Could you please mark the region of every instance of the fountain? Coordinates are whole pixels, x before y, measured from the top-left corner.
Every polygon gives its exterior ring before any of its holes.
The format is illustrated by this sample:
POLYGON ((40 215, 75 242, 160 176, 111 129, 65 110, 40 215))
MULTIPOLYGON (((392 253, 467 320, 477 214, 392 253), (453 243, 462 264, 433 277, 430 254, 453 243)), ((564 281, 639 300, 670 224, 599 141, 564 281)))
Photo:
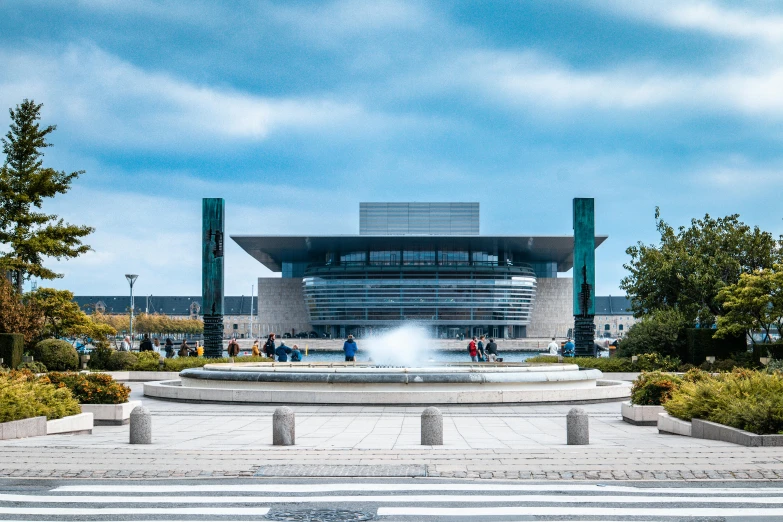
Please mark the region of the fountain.
POLYGON ((431 361, 429 351, 421 348, 427 345, 426 331, 414 326, 405 326, 379 336, 361 341, 371 359, 363 362, 315 363, 224 363, 183 370, 179 380, 144 383, 144 395, 167 399, 247 403, 326 404, 462 404, 584 402, 621 399, 630 396, 630 383, 603 380, 601 371, 594 369, 582 369, 573 364, 485 363, 440 363, 431 361))

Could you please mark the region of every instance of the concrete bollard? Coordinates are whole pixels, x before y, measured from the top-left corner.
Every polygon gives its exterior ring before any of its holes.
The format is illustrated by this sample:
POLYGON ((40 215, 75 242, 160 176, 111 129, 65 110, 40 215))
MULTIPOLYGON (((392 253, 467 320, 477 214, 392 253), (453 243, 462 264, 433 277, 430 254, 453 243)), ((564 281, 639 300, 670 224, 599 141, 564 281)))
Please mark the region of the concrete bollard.
POLYGON ((567 445, 589 445, 589 419, 587 413, 581 408, 572 408, 567 415, 567 445))
POLYGON ((443 445, 443 421, 442 414, 438 408, 434 407, 428 407, 421 413, 421 445, 443 445))
POLYGON ((131 411, 129 429, 130 427, 130 444, 152 444, 151 425, 151 415, 148 409, 147 409, 142 406, 137 406, 131 411))
POLYGON ((275 410, 273 417, 273 445, 279 445, 284 446, 295 445, 295 414, 289 407, 280 407, 275 410))

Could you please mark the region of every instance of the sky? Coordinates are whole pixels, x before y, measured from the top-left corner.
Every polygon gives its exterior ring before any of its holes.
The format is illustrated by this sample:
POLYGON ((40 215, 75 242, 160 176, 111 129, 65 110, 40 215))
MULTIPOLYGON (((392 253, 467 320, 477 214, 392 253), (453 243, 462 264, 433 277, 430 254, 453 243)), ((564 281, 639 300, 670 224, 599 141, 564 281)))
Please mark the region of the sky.
MULTIPOLYGON (((595 197, 597 233, 610 236, 596 251, 596 293, 618 295, 630 244, 656 242, 655 206, 672 226, 687 225, 692 218, 738 213, 743 221, 778 235, 783 232, 780 196, 783 185, 783 3, 773 1, 659 0, 648 2, 605 0, 439 2, 371 1, 127 1, 11 0, 0 3, 0 107, 4 111, 27 98, 43 104, 42 123, 57 125, 43 165, 66 171, 85 170, 69 192, 44 207, 71 223, 95 226, 88 255, 49 264, 65 277, 42 285, 68 289, 79 295, 125 295, 129 290, 123 274, 137 273, 136 295, 200 295, 200 198, 225 197, 227 234, 358 234, 360 201, 480 201, 482 234, 571 235, 571 198, 595 197)), ((226 295, 248 295, 257 277, 275 276, 230 240, 226 244, 226 295)), ((11 120, 1 112, 0 125, 4 135, 11 120)))

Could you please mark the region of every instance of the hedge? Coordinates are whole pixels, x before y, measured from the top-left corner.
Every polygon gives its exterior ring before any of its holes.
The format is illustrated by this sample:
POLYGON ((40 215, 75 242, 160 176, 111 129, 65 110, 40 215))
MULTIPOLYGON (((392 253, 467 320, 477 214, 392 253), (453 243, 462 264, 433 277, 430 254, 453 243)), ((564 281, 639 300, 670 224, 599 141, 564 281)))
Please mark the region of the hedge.
MULTIPOLYGON (((638 356, 638 360, 634 363, 631 358, 614 357, 610 358, 581 357, 563 358, 564 363, 576 364, 581 368, 590 368, 597 369, 603 372, 633 372, 658 370, 665 371, 676 371, 681 367, 681 362, 678 358, 663 357, 658 354, 643 354, 638 356)), ((528 359, 524 362, 533 363, 558 363, 558 356, 537 356, 528 359)))
POLYGON ((17 368, 21 364, 24 348, 24 337, 22 334, 12 333, 2 333, 0 336, 0 356, 3 360, 3 364, 7 367, 13 369, 17 368))
POLYGON ((747 346, 745 334, 723 338, 713 338, 716 330, 704 328, 687 328, 685 331, 685 352, 680 355, 684 362, 691 363, 695 365, 699 365, 705 361, 707 356, 713 356, 717 359, 736 359, 737 354, 747 352, 747 346))
POLYGON ((89 374, 52 372, 46 376, 53 385, 60 387, 67 387, 80 404, 119 404, 127 402, 131 391, 129 387, 115 381, 111 376, 104 374, 89 374))

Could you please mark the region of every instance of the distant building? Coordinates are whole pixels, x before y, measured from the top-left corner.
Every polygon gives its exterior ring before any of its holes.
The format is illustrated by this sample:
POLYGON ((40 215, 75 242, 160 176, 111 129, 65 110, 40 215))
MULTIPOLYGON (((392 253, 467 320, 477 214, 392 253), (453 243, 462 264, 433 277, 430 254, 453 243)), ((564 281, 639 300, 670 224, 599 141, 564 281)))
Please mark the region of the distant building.
MULTIPOLYGON (((201 308, 202 297, 198 296, 134 296, 134 313, 162 314, 175 319, 202 319, 201 308)), ((257 298, 245 296, 225 296, 224 335, 230 337, 235 335, 239 338, 246 338, 251 337, 251 315, 256 320, 257 306, 257 298)), ((130 296, 75 296, 74 300, 82 310, 89 314, 96 312, 107 314, 128 314, 130 307, 130 296)), ((257 319, 253 324, 252 336, 259 336, 257 319)))
POLYGON ((615 338, 624 337, 628 331, 638 320, 633 315, 631 311, 631 302, 627 297, 609 296, 596 296, 594 322, 596 326, 596 338, 615 338))

